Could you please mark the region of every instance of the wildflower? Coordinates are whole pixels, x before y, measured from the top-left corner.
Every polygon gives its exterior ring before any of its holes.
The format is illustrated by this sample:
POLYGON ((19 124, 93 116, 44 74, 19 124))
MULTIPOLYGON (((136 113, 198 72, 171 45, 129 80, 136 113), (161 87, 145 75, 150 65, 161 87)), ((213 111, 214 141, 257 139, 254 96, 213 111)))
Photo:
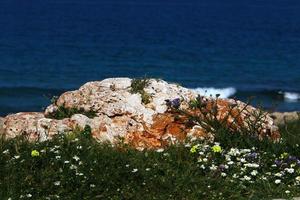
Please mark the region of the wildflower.
POLYGON ((281 173, 277 173, 273 175, 277 177, 282 177, 284 175, 281 173))
POLYGON ((281 182, 281 180, 280 179, 276 179, 275 182, 275 184, 280 184, 281 182))
POLYGON ((162 148, 158 149, 157 148, 156 152, 160 153, 164 151, 164 149, 162 148))
POLYGON ((240 153, 238 149, 236 148, 231 148, 229 152, 228 151, 228 155, 235 156, 240 155, 240 153))
POLYGON ((179 98, 175 98, 177 99, 170 100, 166 100, 166 102, 167 106, 172 107, 176 109, 178 109, 180 107, 181 101, 179 98))
POLYGON ((266 180, 268 179, 264 176, 262 176, 261 178, 262 180, 266 180))
POLYGON ((58 181, 54 182, 55 187, 56 186, 59 186, 61 182, 59 181, 58 181))
POLYGON ((59 154, 60 152, 61 151, 57 150, 53 152, 56 154, 59 154))
POLYGON ((75 156, 72 158, 76 161, 80 160, 81 159, 77 156, 75 156))
POLYGON ((90 184, 91 189, 92 188, 95 188, 97 186, 94 184, 90 184))
POLYGON ((217 170, 217 165, 216 167, 213 163, 212 166, 211 165, 210 170, 214 171, 217 170))
POLYGON ((190 150, 191 153, 196 153, 199 146, 200 145, 194 145, 190 150))
POLYGON ((290 191, 288 190, 285 191, 286 194, 290 194, 290 191))
POLYGON ((6 154, 10 153, 9 152, 9 150, 7 149, 1 153, 6 154))
POLYGON ((221 164, 219 167, 220 170, 223 171, 225 170, 225 165, 221 164))
POLYGON ((35 150, 32 150, 31 152, 31 156, 34 157, 38 157, 40 155, 39 151, 35 150))
POLYGON ((257 168, 260 166, 258 164, 254 163, 247 163, 243 165, 246 167, 253 168, 257 168))
POLYGON ((242 167, 241 170, 243 172, 245 172, 247 169, 248 168, 242 167))
POLYGON ((255 153, 248 154, 248 157, 253 159, 256 158, 257 158, 258 154, 254 152, 255 153))
POLYGON ((226 173, 222 172, 221 175, 222 177, 226 177, 228 175, 226 173))
POLYGON ((150 171, 150 168, 147 168, 144 170, 149 171, 150 171))
POLYGON ((249 149, 242 149, 240 152, 243 154, 250 153, 252 151, 249 149))
POLYGON ((225 155, 225 160, 227 161, 231 161, 231 156, 229 155, 225 155))
POLYGON ((243 178, 244 180, 249 181, 251 180, 251 177, 245 175, 243 178))
POLYGON ((294 173, 294 169, 292 168, 287 168, 284 170, 291 174, 294 173))
POLYGON ((69 168, 72 170, 73 169, 77 169, 77 166, 76 166, 72 164, 69 168))
POLYGON ((66 164, 70 163, 71 162, 67 160, 63 162, 65 163, 66 164))
POLYGON ((277 166, 278 168, 282 163, 282 161, 281 161, 277 159, 276 158, 275 163, 277 166))
POLYGON ((257 170, 253 170, 251 173, 252 176, 255 176, 259 173, 258 172, 257 170))
POLYGON ((231 165, 235 164, 234 163, 233 161, 230 161, 226 164, 231 165))
POLYGON ((132 173, 135 173, 139 170, 135 168, 135 169, 132 170, 132 173))
POLYGON ((218 153, 222 152, 222 150, 221 146, 218 145, 214 145, 212 148, 212 150, 213 152, 218 153))
POLYGON ((286 152, 285 152, 281 154, 280 157, 281 159, 285 159, 288 158, 289 154, 286 152))
POLYGON ((191 145, 192 144, 188 143, 183 146, 187 147, 191 147, 191 145))
POLYGON ((56 159, 59 160, 61 159, 61 156, 55 156, 56 159))
POLYGON ((21 157, 18 155, 13 157, 16 159, 19 159, 21 157))
POLYGON ((296 163, 295 165, 294 163, 289 166, 291 167, 296 167, 296 163))
POLYGON ((27 196, 25 197, 31 198, 32 196, 30 193, 25 195, 27 196))

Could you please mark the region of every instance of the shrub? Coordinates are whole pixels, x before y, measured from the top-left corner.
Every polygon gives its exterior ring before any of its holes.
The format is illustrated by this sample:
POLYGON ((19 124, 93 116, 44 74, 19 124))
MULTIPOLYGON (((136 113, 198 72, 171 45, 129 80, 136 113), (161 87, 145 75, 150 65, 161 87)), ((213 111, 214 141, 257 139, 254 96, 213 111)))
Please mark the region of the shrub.
POLYGON ((144 78, 142 79, 133 79, 131 83, 131 87, 130 92, 134 94, 135 93, 139 93, 141 95, 142 101, 145 105, 146 104, 150 103, 151 96, 144 90, 149 84, 150 79, 144 78))
POLYGON ((46 116, 46 117, 54 119, 58 119, 58 120, 66 118, 70 118, 71 117, 75 114, 82 114, 90 118, 93 118, 97 116, 97 112, 93 111, 86 111, 83 109, 71 108, 67 108, 63 106, 59 106, 57 110, 54 112, 46 116))

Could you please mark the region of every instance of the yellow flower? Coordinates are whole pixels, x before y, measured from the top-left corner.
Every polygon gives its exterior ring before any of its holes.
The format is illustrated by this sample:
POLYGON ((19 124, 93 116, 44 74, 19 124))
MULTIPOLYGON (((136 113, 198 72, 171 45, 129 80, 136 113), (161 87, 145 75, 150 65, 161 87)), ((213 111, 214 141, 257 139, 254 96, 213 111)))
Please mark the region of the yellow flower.
POLYGON ((198 145, 194 145, 190 150, 191 153, 196 153, 198 148, 198 145))
POLYGON ((283 159, 288 158, 289 154, 286 152, 285 152, 281 154, 280 158, 283 159))
POLYGON ((222 152, 222 150, 221 146, 218 145, 214 145, 212 148, 212 150, 213 152, 218 153, 222 152))
POLYGON ((32 150, 31 152, 31 156, 34 157, 38 157, 40 155, 39 151, 35 150, 32 150))

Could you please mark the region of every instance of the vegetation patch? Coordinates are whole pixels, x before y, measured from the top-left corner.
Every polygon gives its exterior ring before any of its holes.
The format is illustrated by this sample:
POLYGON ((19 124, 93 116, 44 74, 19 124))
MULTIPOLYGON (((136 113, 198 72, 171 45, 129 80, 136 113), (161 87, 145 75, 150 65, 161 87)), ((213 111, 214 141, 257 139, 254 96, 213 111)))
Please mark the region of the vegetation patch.
POLYGON ((75 114, 82 114, 90 118, 93 118, 97 116, 97 113, 94 111, 85 111, 84 109, 70 108, 66 108, 63 106, 59 106, 57 110, 54 112, 46 116, 48 118, 56 119, 61 120, 59 119, 69 118, 73 116, 75 114))
MULTIPOLYGON (((275 143, 269 139, 256 137, 260 122, 265 113, 257 113, 256 120, 249 121, 250 131, 254 131, 251 135, 248 129, 239 129, 238 131, 228 128, 224 121, 217 121, 216 116, 218 109, 215 104, 208 111, 206 103, 199 97, 190 102, 190 109, 194 111, 200 110, 203 115, 196 115, 180 108, 181 102, 179 98, 167 101, 170 111, 179 116, 187 119, 187 125, 201 125, 214 134, 214 141, 200 140, 188 140, 183 143, 177 143, 165 149, 138 151, 122 143, 115 145, 99 143, 92 138, 91 129, 88 125, 82 131, 78 128, 71 132, 57 135, 51 140, 43 142, 31 143, 21 137, 8 140, 0 139, 0 199, 64 199, 68 200, 77 199, 165 199, 195 200, 200 199, 265 199, 284 198, 289 199, 300 196, 300 120, 280 126, 281 140, 275 143)), ((61 118, 75 114, 78 110, 73 111, 64 111, 59 115, 54 117, 61 118)), ((148 84, 136 82, 135 91, 139 91, 148 84)))
POLYGON ((146 104, 150 103, 151 96, 144 90, 149 84, 150 79, 144 78, 140 79, 133 79, 131 82, 131 87, 130 91, 132 94, 139 93, 141 95, 142 101, 145 105, 146 104))
POLYGON ((293 123, 280 127, 283 138, 279 143, 274 144, 270 140, 262 141, 251 140, 252 143, 244 142, 248 136, 244 135, 230 135, 230 140, 220 133, 214 142, 200 141, 188 141, 184 144, 175 145, 163 150, 138 151, 123 145, 113 147, 108 144, 101 144, 92 139, 89 126, 81 131, 77 129, 73 132, 55 136, 53 140, 37 143, 30 143, 21 137, 9 140, 0 140, 0 199, 149 199, 259 199, 290 198, 294 196, 300 196, 300 154, 299 150, 300 126, 300 120, 293 123))

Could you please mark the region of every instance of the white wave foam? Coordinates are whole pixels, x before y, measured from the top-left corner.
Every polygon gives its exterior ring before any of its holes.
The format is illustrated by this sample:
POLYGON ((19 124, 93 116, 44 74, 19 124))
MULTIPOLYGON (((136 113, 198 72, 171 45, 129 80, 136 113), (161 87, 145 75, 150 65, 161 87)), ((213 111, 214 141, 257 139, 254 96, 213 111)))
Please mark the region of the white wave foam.
POLYGON ((196 88, 192 90, 196 91, 199 94, 205 96, 209 96, 216 97, 217 94, 221 95, 220 96, 220 98, 228 98, 236 93, 236 89, 232 87, 224 88, 217 88, 209 87, 205 87, 203 88, 196 88))
POLYGON ((282 93, 284 94, 284 99, 288 101, 294 102, 300 100, 300 94, 297 93, 287 92, 282 93))

